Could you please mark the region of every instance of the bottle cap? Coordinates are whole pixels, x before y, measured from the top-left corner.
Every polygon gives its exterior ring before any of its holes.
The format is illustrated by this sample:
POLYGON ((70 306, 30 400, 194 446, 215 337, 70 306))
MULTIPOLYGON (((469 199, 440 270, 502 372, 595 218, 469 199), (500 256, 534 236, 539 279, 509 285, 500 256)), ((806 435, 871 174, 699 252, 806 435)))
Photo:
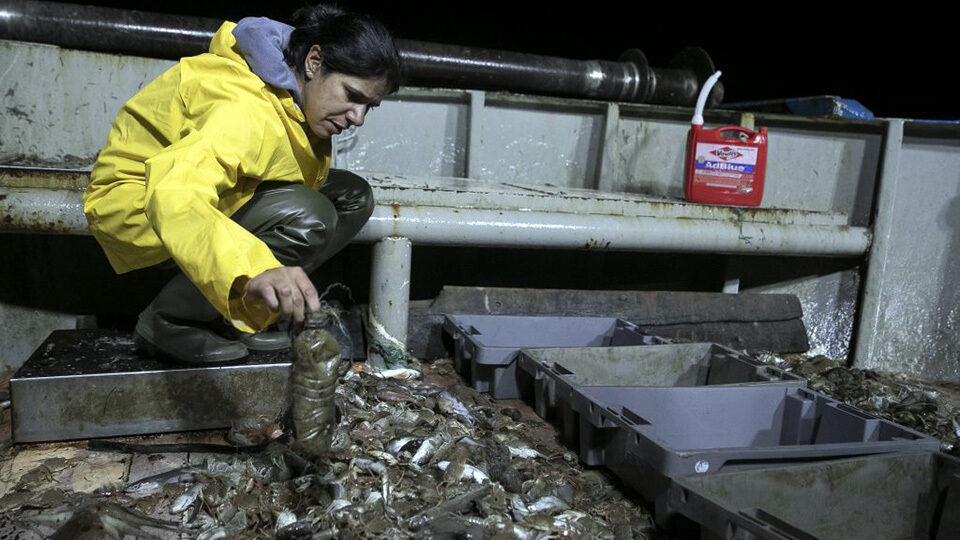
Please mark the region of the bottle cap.
POLYGON ((322 328, 328 325, 329 319, 329 314, 320 310, 319 312, 310 312, 306 313, 303 328, 308 328, 315 329, 322 328))

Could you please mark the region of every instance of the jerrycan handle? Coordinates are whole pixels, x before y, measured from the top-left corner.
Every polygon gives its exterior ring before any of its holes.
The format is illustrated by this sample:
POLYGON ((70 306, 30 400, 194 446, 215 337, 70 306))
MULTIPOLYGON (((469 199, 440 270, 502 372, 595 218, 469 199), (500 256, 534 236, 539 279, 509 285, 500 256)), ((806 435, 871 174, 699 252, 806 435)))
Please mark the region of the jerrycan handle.
POLYGON ((758 132, 750 130, 746 128, 738 126, 724 126, 714 130, 714 132, 722 136, 726 133, 740 133, 739 139, 744 142, 756 136, 758 132))

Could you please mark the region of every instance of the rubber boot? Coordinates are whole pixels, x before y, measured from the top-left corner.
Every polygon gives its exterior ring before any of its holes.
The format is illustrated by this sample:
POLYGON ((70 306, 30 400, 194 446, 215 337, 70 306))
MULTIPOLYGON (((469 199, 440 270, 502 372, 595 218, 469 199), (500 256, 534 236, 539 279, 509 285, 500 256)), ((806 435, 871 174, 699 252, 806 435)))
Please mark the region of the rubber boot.
MULTIPOLYGON (((363 178, 347 171, 331 169, 326 183, 318 192, 301 184, 272 181, 262 181, 252 199, 232 216, 233 220, 255 235, 266 244, 281 263, 290 266, 300 266, 308 275, 349 243, 368 220, 373 210, 374 202, 371 188, 363 178)), ((289 348, 291 343, 288 333, 274 326, 255 334, 229 333, 225 335, 239 338, 250 350, 273 351, 289 348)))
POLYGON ((273 351, 284 350, 290 348, 292 343, 288 332, 279 328, 277 324, 272 325, 265 330, 252 334, 247 333, 236 329, 228 322, 222 318, 214 328, 215 333, 228 339, 241 342, 248 350, 255 351, 273 351))
POLYGON ((172 279, 160 292, 149 306, 139 315, 135 330, 138 344, 149 353, 159 352, 177 361, 190 364, 214 364, 238 360, 248 355, 247 347, 239 341, 225 338, 210 329, 210 325, 223 318, 182 272, 172 279))
MULTIPOLYGON (((283 265, 302 267, 308 274, 343 248, 361 229, 371 214, 374 206, 372 190, 362 177, 346 171, 331 169, 326 183, 319 192, 295 182, 262 181, 252 198, 230 218, 264 242, 283 265)), ((182 273, 172 280, 140 316, 136 330, 138 341, 179 361, 190 363, 216 363, 237 360, 247 355, 248 350, 269 351, 283 350, 290 347, 289 334, 274 327, 255 334, 247 334, 234 329, 207 301, 182 273)))

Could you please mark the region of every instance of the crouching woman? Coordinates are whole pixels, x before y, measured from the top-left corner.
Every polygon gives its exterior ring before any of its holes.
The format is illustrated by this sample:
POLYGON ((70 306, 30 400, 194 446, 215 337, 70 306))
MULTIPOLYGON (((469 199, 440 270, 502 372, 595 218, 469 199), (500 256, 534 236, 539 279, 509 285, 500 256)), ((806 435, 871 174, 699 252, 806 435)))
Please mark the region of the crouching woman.
POLYGON ((296 11, 293 26, 263 18, 249 18, 223 24, 213 37, 208 53, 181 60, 129 100, 119 112, 93 170, 83 206, 91 231, 117 273, 174 263, 181 270, 138 317, 135 336, 142 345, 184 363, 228 362, 245 357, 249 349, 274 350, 290 346, 285 333, 268 329, 279 317, 297 322, 320 307, 317 292, 307 275, 344 247, 358 233, 373 211, 371 187, 358 175, 330 169, 331 137, 350 127, 362 125, 367 114, 399 86, 400 61, 392 36, 380 23, 368 17, 321 5, 296 11))

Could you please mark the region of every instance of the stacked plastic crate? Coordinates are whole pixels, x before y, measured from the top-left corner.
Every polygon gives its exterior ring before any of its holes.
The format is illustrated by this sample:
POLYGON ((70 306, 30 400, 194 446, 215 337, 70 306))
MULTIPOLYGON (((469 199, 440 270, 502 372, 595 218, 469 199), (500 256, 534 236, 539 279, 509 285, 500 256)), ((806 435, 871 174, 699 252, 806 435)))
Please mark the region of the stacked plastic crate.
POLYGON ((726 347, 709 343, 676 344, 644 333, 630 322, 609 318, 448 315, 443 328, 453 337, 455 366, 475 387, 500 399, 523 398, 534 405, 538 414, 556 424, 563 440, 578 452, 585 465, 605 466, 656 506, 658 523, 668 526, 677 519, 698 522, 705 532, 728 538, 960 538, 960 461, 938 452, 939 440, 871 415, 806 388, 806 381, 726 347))

